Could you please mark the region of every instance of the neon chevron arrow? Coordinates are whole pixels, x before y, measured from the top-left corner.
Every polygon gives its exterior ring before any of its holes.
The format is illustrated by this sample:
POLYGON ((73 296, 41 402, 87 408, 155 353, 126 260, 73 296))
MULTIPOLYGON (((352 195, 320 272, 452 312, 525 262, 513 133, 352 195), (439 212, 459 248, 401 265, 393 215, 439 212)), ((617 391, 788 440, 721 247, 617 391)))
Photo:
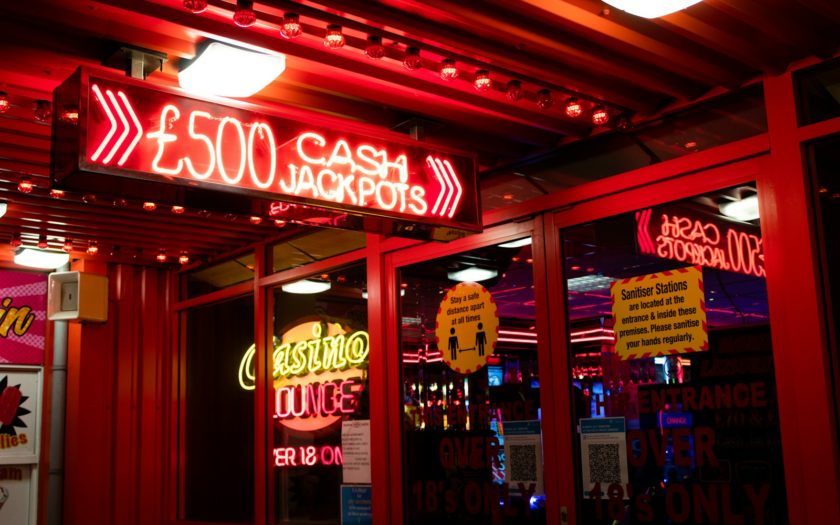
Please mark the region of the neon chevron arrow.
POLYGON ((434 159, 438 172, 442 175, 444 180, 446 184, 446 196, 443 204, 440 210, 440 216, 444 216, 449 206, 451 197, 454 190, 454 186, 451 181, 439 158, 434 159))
POLYGON ((109 164, 120 150, 133 129, 134 135, 132 139, 117 162, 119 166, 123 165, 137 145, 143 134, 142 126, 136 114, 127 97, 122 91, 118 91, 116 95, 110 90, 106 90, 104 94, 98 85, 94 84, 90 87, 96 95, 96 99, 109 121, 110 128, 92 155, 90 160, 97 162, 106 149, 110 148, 100 162, 105 165, 109 164), (111 142, 119 130, 122 130, 115 142, 111 142))
POLYGON ((648 228, 653 209, 647 209, 636 212, 637 232, 637 237, 642 253, 649 254, 654 254, 656 250, 655 246, 648 232, 648 228))
POLYGON ((105 137, 92 155, 91 158, 92 161, 97 161, 99 157, 116 132, 117 127, 117 123, 107 101, 101 91, 98 85, 94 84, 91 89, 96 94, 96 98, 106 115, 111 124, 111 127, 105 137))
POLYGON ((451 164, 448 160, 443 160, 429 156, 426 159, 427 165, 431 168, 435 175, 441 188, 434 205, 432 208, 431 213, 438 216, 452 218, 459 205, 463 193, 463 189, 451 164))
POLYGON ((455 172, 449 160, 444 160, 443 163, 450 178, 450 179, 454 184, 457 189, 457 192, 453 199, 452 205, 448 214, 448 218, 452 218, 460 202, 463 193, 463 189, 455 172))
POLYGON ((132 141, 126 149, 117 164, 121 166, 125 163, 130 153, 132 152, 139 142, 143 134, 142 126, 134 110, 128 100, 125 94, 121 91, 118 91, 118 96, 125 106, 129 114, 136 129, 136 133, 132 141))
POLYGON ((431 211, 432 214, 438 214, 438 210, 447 188, 442 176, 439 171, 435 163, 434 159, 429 155, 426 159, 427 164, 433 171, 441 187, 441 191, 440 191, 433 207, 431 211))

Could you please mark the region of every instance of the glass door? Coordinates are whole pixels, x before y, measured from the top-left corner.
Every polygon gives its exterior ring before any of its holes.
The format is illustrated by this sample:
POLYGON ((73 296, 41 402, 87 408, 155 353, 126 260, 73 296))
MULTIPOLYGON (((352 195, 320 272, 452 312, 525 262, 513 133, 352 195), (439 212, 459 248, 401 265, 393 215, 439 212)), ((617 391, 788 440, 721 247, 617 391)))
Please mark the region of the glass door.
POLYGON ((577 522, 584 525, 612 525, 616 523, 751 524, 788 524, 775 372, 757 195, 754 184, 742 185, 561 228, 559 232, 566 314, 567 372, 570 381, 577 522))

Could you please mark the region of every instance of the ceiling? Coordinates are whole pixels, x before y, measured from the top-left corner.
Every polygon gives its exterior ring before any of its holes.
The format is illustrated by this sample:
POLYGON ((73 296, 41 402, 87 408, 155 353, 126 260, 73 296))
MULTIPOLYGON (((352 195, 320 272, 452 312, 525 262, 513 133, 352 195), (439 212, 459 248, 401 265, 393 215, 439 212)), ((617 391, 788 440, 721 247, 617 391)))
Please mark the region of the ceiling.
POLYGON ((0 91, 7 92, 12 107, 0 117, 0 198, 9 201, 9 212, 0 222, 0 242, 5 244, 19 233, 28 245, 44 234, 53 248, 70 238, 79 253, 93 240, 103 248, 98 256, 152 263, 161 248, 172 258, 183 251, 195 259, 215 256, 265 238, 284 235, 270 220, 256 225, 239 215, 188 209, 182 216, 170 214, 164 202, 152 213, 116 195, 69 193, 60 198, 49 197, 50 125, 32 117, 36 100, 51 100, 51 91, 80 65, 99 67, 123 44, 165 53, 167 61, 146 80, 159 85, 177 85, 177 71, 183 60, 193 58, 197 45, 209 38, 229 38, 287 54, 287 70, 253 100, 261 103, 291 106, 371 124, 477 154, 481 171, 489 173, 589 137, 613 132, 618 122, 637 127, 677 110, 749 85, 762 75, 781 73, 794 61, 813 56, 828 58, 839 50, 840 4, 832 0, 707 0, 686 10, 657 20, 639 19, 594 0, 485 0, 481 2, 422 0, 256 2, 257 25, 244 29, 232 24, 235 2, 209 0, 209 9, 198 15, 185 9, 182 0, 18 0, 4 2, 0 30, 0 91), (298 12, 305 34, 291 41, 278 35, 284 12, 298 12), (342 49, 329 49, 322 44, 327 24, 341 24, 347 43, 342 49), (364 54, 369 34, 382 37, 386 57, 375 61, 364 54), (419 48, 423 67, 412 72, 401 65, 407 47, 419 48), (472 86, 475 70, 486 69, 494 83, 488 92, 479 92, 472 86), (443 59, 454 59, 460 70, 458 78, 446 82, 438 73, 443 59), (589 114, 596 105, 605 106, 611 118, 606 126, 593 126, 589 114), (584 111, 579 118, 568 118, 563 109, 569 96, 582 100, 584 111), (505 97, 510 80, 520 81, 524 96, 516 102, 505 97), (537 105, 538 91, 548 89, 554 104, 547 108, 537 105), (18 192, 18 182, 26 176, 36 184, 31 194, 18 192))

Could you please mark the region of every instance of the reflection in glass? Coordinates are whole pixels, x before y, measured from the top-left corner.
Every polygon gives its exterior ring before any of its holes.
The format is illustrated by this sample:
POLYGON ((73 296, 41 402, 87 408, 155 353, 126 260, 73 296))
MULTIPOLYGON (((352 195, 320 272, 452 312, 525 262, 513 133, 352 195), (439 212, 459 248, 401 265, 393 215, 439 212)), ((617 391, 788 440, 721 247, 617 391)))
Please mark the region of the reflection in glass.
POLYGON ((401 312, 400 349, 403 368, 403 409, 405 517, 406 524, 545 524, 545 499, 542 484, 542 451, 540 421, 540 397, 531 248, 526 242, 510 248, 495 246, 411 266, 401 271, 401 312), (475 284, 451 280, 449 276, 469 268, 492 269, 496 275, 475 284))
POLYGON ((190 520, 232 523, 252 522, 253 518, 254 484, 254 402, 252 393, 241 388, 236 375, 242 355, 253 343, 254 300, 250 296, 189 310, 187 314, 184 363, 185 391, 183 420, 185 425, 184 440, 180 445, 183 462, 183 518, 190 520))
POLYGON ((351 444, 344 442, 348 435, 362 436, 370 422, 368 388, 369 337, 367 331, 367 301, 362 295, 366 285, 366 268, 361 265, 334 271, 318 278, 332 285, 321 293, 301 294, 284 292, 281 287, 274 290, 274 312, 273 391, 270 405, 273 433, 272 466, 275 483, 275 523, 295 523, 340 524, 342 485, 370 486, 369 469, 360 476, 345 469, 344 458, 352 456, 351 444))
POLYGON ((235 258, 190 272, 185 276, 187 292, 187 299, 220 290, 244 282, 254 279, 254 253, 249 253, 235 258))
POLYGON ((577 483, 581 523, 589 525, 628 523, 746 524, 788 523, 761 237, 757 220, 736 222, 720 213, 720 204, 754 196, 755 188, 746 186, 613 217, 563 230, 574 418, 576 431, 577 483))

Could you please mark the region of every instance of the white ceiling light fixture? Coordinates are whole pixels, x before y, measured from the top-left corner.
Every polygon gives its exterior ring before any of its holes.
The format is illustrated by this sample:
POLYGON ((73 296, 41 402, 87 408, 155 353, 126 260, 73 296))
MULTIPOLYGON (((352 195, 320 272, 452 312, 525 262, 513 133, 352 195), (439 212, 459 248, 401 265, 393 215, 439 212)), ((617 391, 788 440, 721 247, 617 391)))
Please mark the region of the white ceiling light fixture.
POLYGON ((180 87, 193 94, 230 97, 238 98, 248 97, 257 93, 279 76, 285 69, 285 54, 257 48, 249 49, 219 42, 211 42, 203 48, 197 57, 178 73, 180 87))
POLYGON ((448 278, 451 280, 463 282, 478 282, 494 278, 498 275, 498 271, 494 269, 475 267, 468 267, 460 270, 447 272, 448 278))
POLYGON ((567 279, 567 288, 569 292, 575 292, 579 293, 600 290, 609 289, 611 282, 615 280, 614 278, 598 274, 596 275, 589 275, 567 279))
POLYGON ((14 257, 14 261, 17 265, 40 269, 56 269, 65 265, 69 262, 70 254, 66 252, 62 251, 47 250, 29 247, 23 247, 16 249, 14 257))
POLYGON ((703 0, 605 0, 603 1, 611 6, 637 16, 651 19, 661 17, 685 9, 702 1, 703 0))
POLYGON ((7 202, 2 200, 0 200, 0 218, 1 218, 6 214, 7 210, 7 202))
POLYGON ((719 209, 722 214, 733 219, 740 221, 753 221, 760 217, 757 193, 753 194, 739 200, 723 202, 719 205, 719 209))
POLYGON ((281 289, 285 292, 295 294, 314 294, 323 292, 331 289, 331 282, 329 281, 310 279, 304 279, 288 283, 281 286, 281 289))
POLYGON ((532 237, 527 237, 525 238, 519 239, 501 244, 498 245, 499 247, 504 248, 517 248, 530 245, 532 244, 532 237))

